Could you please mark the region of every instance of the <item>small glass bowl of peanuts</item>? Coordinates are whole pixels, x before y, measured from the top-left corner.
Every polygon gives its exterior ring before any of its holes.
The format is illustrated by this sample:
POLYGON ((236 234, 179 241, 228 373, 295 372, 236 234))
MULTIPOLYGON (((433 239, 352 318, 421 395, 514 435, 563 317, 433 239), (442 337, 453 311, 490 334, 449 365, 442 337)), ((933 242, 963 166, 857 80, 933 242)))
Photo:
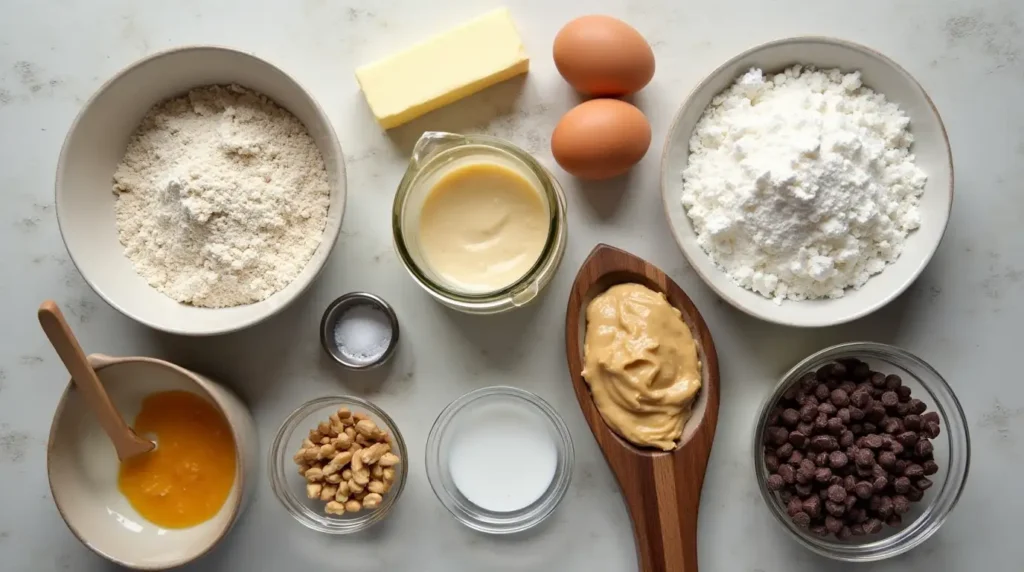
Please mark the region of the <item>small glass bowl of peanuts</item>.
POLYGON ((384 519, 402 494, 407 476, 407 451, 405 442, 393 419, 378 407, 368 401, 353 396, 333 396, 315 399, 300 406, 284 421, 271 446, 268 471, 273 491, 286 510, 300 523, 311 529, 330 534, 347 534, 363 530, 384 519))

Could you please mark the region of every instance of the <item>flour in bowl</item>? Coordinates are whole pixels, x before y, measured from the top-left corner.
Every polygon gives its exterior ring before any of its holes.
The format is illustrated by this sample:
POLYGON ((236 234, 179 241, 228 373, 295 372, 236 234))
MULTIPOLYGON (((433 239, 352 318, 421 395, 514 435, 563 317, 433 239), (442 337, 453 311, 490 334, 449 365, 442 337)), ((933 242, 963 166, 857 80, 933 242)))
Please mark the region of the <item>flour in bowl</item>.
POLYGON ((125 154, 114 175, 115 209, 119 238, 136 271, 154 287, 179 302, 202 307, 227 307, 259 302, 285 287, 300 273, 320 243, 326 223, 330 192, 324 160, 309 133, 297 118, 262 95, 238 86, 211 86, 191 90, 187 95, 163 102, 149 111, 132 137, 125 154))
POLYGON ((861 84, 860 74, 795 66, 769 77, 753 68, 712 101, 691 136, 688 165, 684 171, 682 201, 703 249, 737 284, 776 301, 842 297, 847 288, 858 288, 900 256, 907 234, 920 226, 918 203, 926 182, 926 174, 915 165, 908 116, 895 104, 861 84))

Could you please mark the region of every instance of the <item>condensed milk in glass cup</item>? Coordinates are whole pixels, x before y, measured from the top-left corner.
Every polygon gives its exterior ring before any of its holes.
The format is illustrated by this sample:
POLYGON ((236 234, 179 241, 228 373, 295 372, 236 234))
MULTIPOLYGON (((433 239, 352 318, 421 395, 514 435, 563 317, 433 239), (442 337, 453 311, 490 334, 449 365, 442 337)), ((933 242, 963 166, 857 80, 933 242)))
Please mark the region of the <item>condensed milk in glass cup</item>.
POLYGON ((392 215, 393 235, 398 255, 414 280, 435 299, 449 307, 466 313, 487 314, 503 312, 526 304, 533 300, 550 281, 562 259, 567 239, 566 205, 563 191, 553 175, 524 150, 502 139, 479 135, 463 135, 439 132, 425 132, 414 147, 409 166, 396 193, 392 215), (517 181, 525 181, 538 195, 547 224, 546 234, 536 259, 520 277, 487 289, 468 287, 432 266, 421 235, 421 216, 432 193, 448 176, 465 167, 479 164, 497 165, 499 169, 514 172, 517 181))

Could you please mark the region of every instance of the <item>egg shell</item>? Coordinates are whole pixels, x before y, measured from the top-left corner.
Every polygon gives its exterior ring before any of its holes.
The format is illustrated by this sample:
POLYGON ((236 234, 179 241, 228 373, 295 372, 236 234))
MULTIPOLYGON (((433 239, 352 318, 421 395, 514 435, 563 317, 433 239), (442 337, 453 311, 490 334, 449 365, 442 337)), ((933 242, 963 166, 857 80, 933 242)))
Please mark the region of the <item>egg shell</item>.
POLYGON ((641 160, 649 148, 651 140, 651 128, 647 119, 641 111, 631 104, 616 99, 594 99, 579 104, 564 115, 554 129, 551 140, 551 148, 554 158, 563 169, 578 178, 590 180, 606 179, 623 174, 641 160))
POLYGON ((617 97, 634 93, 649 83, 655 72, 655 59, 651 47, 638 31, 623 21, 605 15, 589 15, 570 21, 556 35, 553 47, 553 57, 559 73, 579 92, 587 95, 617 97))

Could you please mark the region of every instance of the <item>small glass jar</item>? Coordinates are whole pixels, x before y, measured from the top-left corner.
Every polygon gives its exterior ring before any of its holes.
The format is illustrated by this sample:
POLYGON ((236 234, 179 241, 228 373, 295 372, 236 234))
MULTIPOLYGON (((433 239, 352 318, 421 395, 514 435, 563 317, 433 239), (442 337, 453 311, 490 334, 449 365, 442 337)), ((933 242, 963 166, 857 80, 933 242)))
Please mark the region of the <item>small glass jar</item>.
POLYGON ((925 541, 943 524, 963 492, 969 469, 971 452, 967 421, 959 402, 950 387, 937 371, 915 355, 894 346, 869 342, 854 342, 833 346, 814 353, 789 370, 762 405, 758 415, 753 438, 754 469, 761 496, 777 521, 803 546, 823 556, 843 561, 856 562, 878 561, 904 553, 925 541), (934 484, 921 502, 911 504, 911 511, 903 516, 903 523, 897 527, 886 526, 879 534, 852 537, 846 541, 817 536, 793 523, 779 497, 768 489, 764 450, 762 441, 771 411, 787 390, 799 381, 802 376, 836 360, 855 358, 868 363, 873 370, 900 375, 903 385, 911 388, 913 396, 926 402, 929 411, 936 411, 940 417, 941 434, 933 442, 935 457, 939 465, 939 472, 930 477, 934 484))
POLYGON ((526 304, 535 298, 554 276, 563 256, 567 240, 566 204, 562 189, 553 175, 524 150, 502 139, 479 135, 463 135, 439 132, 425 132, 414 147, 409 166, 395 195, 392 217, 394 243, 400 259, 416 282, 438 301, 456 310, 476 314, 491 314, 506 311, 526 304), (540 191, 549 219, 546 241, 539 257, 527 273, 514 282, 500 289, 487 292, 461 291, 438 276, 426 262, 418 241, 419 217, 425 201, 437 180, 455 162, 471 161, 476 158, 495 161, 514 169, 540 191))

